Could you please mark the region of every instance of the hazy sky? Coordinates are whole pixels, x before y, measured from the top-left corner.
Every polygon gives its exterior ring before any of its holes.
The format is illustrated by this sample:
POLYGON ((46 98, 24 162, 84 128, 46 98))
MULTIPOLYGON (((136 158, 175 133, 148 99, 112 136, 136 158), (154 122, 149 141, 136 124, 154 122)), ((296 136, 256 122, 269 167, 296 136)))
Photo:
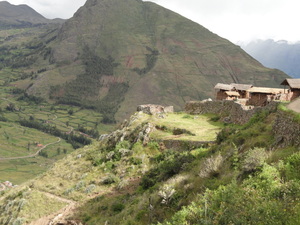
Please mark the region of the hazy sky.
MULTIPOLYGON (((202 25, 217 34, 235 43, 242 41, 246 42, 255 39, 272 39, 279 40, 283 39, 292 42, 300 41, 300 30, 298 24, 300 21, 300 0, 151 0, 151 1, 170 9, 202 25)), ((48 18, 53 18, 57 17, 64 18, 70 18, 77 9, 84 4, 86 0, 7 0, 12 4, 27 4, 43 15, 48 18)))

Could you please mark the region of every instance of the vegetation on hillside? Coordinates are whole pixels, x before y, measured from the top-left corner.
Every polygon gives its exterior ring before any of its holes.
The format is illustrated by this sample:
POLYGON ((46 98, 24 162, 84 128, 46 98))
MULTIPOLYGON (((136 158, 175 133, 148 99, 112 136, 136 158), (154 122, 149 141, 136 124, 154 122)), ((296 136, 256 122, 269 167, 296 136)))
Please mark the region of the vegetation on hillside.
POLYGON ((112 76, 114 75, 114 68, 119 65, 113 61, 115 60, 110 56, 106 59, 98 56, 87 46, 84 46, 81 58, 85 68, 85 73, 78 75, 76 79, 63 85, 52 86, 50 90, 50 98, 55 99, 58 103, 78 106, 93 109, 103 114, 103 123, 115 123, 115 119, 114 117, 129 87, 127 82, 118 82, 106 83, 103 77, 112 76), (99 89, 105 88, 109 89, 105 95, 99 95, 99 89))
MULTIPOLYGON (((113 224, 253 224, 261 223, 274 224, 298 224, 300 213, 299 189, 300 185, 298 172, 300 163, 298 146, 278 147, 273 137, 273 123, 277 115, 276 111, 263 110, 256 114, 247 124, 240 126, 232 124, 226 124, 216 137, 216 144, 199 147, 186 145, 180 149, 167 148, 153 129, 165 127, 165 132, 179 130, 180 121, 187 124, 186 133, 173 136, 172 140, 177 142, 182 134, 187 137, 183 141, 193 141, 195 136, 201 138, 201 134, 195 134, 195 130, 199 129, 197 123, 203 120, 216 120, 217 116, 197 117, 185 114, 171 114, 164 118, 142 114, 136 114, 118 130, 109 135, 99 143, 78 150, 59 162, 48 172, 39 178, 28 183, 32 190, 28 192, 25 185, 20 193, 30 206, 36 200, 30 200, 25 196, 40 193, 47 193, 77 202, 77 209, 62 216, 68 220, 79 220, 86 224, 97 224, 107 222, 113 224)), ((13 221, 31 221, 30 216, 24 216, 22 209, 12 217, 5 216, 13 212, 13 208, 7 208, 1 219, 3 223, 9 218, 13 221)), ((211 131, 210 125, 204 125, 202 121, 202 130, 211 131)), ((4 197, 4 205, 8 204, 8 192, 4 197)), ((56 199, 53 203, 57 207, 60 201, 56 199)), ((45 212, 40 215, 46 215, 50 212, 45 212)), ((58 208, 52 208, 53 212, 58 208)))

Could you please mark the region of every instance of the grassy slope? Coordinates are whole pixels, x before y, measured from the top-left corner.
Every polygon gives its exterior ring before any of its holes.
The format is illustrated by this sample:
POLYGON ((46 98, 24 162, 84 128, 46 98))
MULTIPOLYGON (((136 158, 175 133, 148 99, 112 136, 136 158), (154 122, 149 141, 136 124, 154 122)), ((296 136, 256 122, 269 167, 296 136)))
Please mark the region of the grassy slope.
MULTIPOLYGON (((248 124, 242 127, 228 126, 218 135, 217 144, 207 149, 197 149, 186 151, 176 152, 172 150, 160 149, 158 144, 152 141, 145 146, 138 142, 123 141, 113 145, 105 142, 92 145, 76 151, 60 161, 46 173, 38 178, 4 195, 3 203, 6 207, 8 203, 8 196, 23 189, 19 195, 27 201, 29 206, 37 202, 26 197, 34 193, 51 193, 77 202, 77 210, 66 215, 70 219, 79 219, 87 224, 96 224, 108 222, 112 224, 145 224, 169 221, 162 224, 173 224, 222 223, 226 224, 265 223, 274 224, 281 223, 296 224, 300 214, 298 169, 299 165, 299 149, 292 146, 281 149, 273 145, 272 132, 272 122, 277 113, 263 113, 257 116, 248 124), (30 185, 31 191, 25 188, 30 185), (129 150, 127 153, 124 148, 129 150)), ((169 128, 178 126, 172 122, 179 119, 184 123, 195 121, 193 117, 185 114, 175 114, 163 119, 137 114, 123 131, 129 132, 128 140, 133 140, 136 136, 147 123, 162 124, 169 128)), ((197 119, 187 130, 198 129, 197 119)), ((56 199, 52 212, 58 209, 61 202, 56 199)), ((28 214, 23 220, 30 220, 32 214, 28 214)), ((202 129, 211 129, 211 125, 204 125, 202 129)), ((22 217, 23 208, 16 217, 22 217)), ((7 218, 4 213, 1 219, 7 218)), ((11 210, 7 207, 6 213, 11 210)))
MULTIPOLYGON (((109 209, 116 202, 119 197, 123 198, 125 193, 134 193, 144 173, 156 165, 151 162, 151 158, 160 157, 171 157, 170 160, 173 161, 172 156, 179 159, 190 160, 192 156, 186 157, 184 153, 183 156, 170 152, 170 156, 162 153, 155 142, 151 142, 145 147, 139 143, 131 143, 126 141, 120 143, 112 149, 107 149, 98 143, 84 148, 72 153, 56 163, 48 172, 36 179, 26 183, 21 187, 14 190, 13 192, 23 189, 21 196, 25 195, 24 192, 28 195, 35 193, 48 192, 61 197, 75 200, 79 203, 78 207, 87 208, 83 211, 84 217, 91 217, 89 210, 94 207, 94 204, 109 204, 109 209), (109 152, 114 151, 118 153, 120 149, 129 148, 131 150, 120 158, 116 154, 111 160, 107 159, 109 152), (31 186, 31 191, 26 190, 26 186, 31 186), (100 203, 96 203, 95 199, 99 199, 100 203), (100 196, 111 196, 106 198, 100 196)), ((179 120, 190 124, 189 130, 193 131, 201 125, 202 129, 211 132, 212 125, 203 123, 209 119, 201 116, 201 119, 195 121, 193 117, 189 117, 184 114, 172 114, 166 119, 160 119, 142 114, 138 114, 135 121, 126 130, 130 133, 134 134, 141 123, 149 123, 160 124, 162 120, 167 125, 168 121, 179 120)), ((206 149, 197 149, 194 154, 206 154, 206 149)), ((29 205, 34 205, 36 200, 32 200, 23 196, 29 205)), ((29 212, 28 216, 24 216, 23 220, 29 220, 33 217, 29 212)), ((14 219, 19 218, 24 214, 22 208, 19 213, 14 219)), ((145 198, 146 195, 143 194, 137 198, 145 198)), ((168 124, 172 127, 178 127, 174 124, 168 124)), ((96 217, 89 219, 96 220, 101 219, 96 217)), ((98 205, 95 209, 100 208, 98 205)), ((2 219, 7 217, 3 216, 2 219)))

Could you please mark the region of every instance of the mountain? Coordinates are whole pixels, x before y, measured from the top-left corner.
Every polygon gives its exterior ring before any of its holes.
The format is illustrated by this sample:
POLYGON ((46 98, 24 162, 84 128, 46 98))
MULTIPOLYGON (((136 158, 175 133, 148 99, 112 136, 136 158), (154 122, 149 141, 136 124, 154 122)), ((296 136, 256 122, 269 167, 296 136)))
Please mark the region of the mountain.
POLYGON ((54 21, 47 19, 33 9, 28 6, 24 4, 20 5, 13 5, 6 1, 1 1, 0 4, 0 28, 19 27, 25 27, 32 26, 40 24, 55 23, 60 23, 63 21, 59 20, 54 21))
POLYGON ((202 99, 215 95, 213 88, 217 82, 232 83, 250 83, 256 85, 277 86, 287 75, 279 71, 266 68, 247 54, 239 47, 211 32, 202 26, 154 3, 137 0, 88 0, 85 5, 78 10, 72 18, 65 22, 60 29, 53 31, 31 44, 37 48, 33 63, 27 67, 27 71, 46 69, 33 78, 13 83, 19 87, 26 87, 28 93, 41 96, 55 102, 75 105, 98 110, 104 115, 103 122, 113 122, 129 116, 137 105, 147 103, 174 105, 176 110, 181 109, 186 101, 202 99))
POLYGON ((300 78, 300 67, 299 63, 300 57, 300 43, 291 44, 286 41, 275 41, 270 39, 268 40, 259 40, 253 41, 247 44, 241 44, 242 48, 249 54, 260 62, 267 67, 279 69, 283 71, 287 74, 291 76, 296 78, 300 78))

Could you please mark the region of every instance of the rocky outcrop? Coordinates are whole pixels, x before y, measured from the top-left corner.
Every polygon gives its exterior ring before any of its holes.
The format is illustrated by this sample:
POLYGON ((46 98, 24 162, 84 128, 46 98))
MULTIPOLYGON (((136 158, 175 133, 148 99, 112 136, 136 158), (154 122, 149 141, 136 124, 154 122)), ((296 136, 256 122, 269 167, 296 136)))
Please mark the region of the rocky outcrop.
POLYGON ((110 145, 113 148, 118 142, 123 141, 128 141, 132 144, 137 143, 135 142, 141 141, 145 146, 150 140, 150 133, 155 129, 154 125, 148 122, 146 123, 142 123, 136 126, 131 126, 142 114, 142 112, 137 112, 131 117, 129 121, 125 120, 119 129, 109 134, 101 135, 100 137, 100 141, 104 142, 108 147, 108 149, 110 145))
POLYGON ((158 105, 149 104, 145 105, 140 105, 137 107, 137 111, 140 112, 140 111, 147 114, 152 115, 160 114, 165 113, 173 113, 174 111, 174 107, 172 106, 164 106, 158 105))

